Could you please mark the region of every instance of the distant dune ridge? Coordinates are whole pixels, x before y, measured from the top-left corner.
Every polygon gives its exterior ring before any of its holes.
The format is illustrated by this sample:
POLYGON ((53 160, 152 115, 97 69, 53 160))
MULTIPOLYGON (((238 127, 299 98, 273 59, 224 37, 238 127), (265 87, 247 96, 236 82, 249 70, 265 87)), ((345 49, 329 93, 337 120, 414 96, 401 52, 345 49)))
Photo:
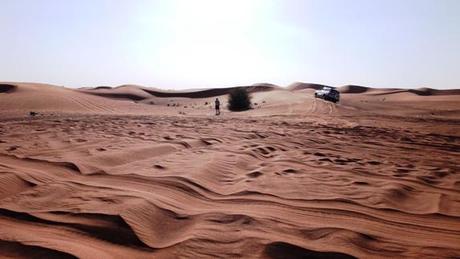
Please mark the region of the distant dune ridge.
POLYGON ((287 86, 287 89, 293 91, 308 89, 311 89, 318 90, 326 86, 327 85, 316 84, 308 83, 296 82, 287 86))
POLYGON ((372 88, 363 86, 351 85, 336 87, 342 94, 342 100, 339 105, 330 108, 325 104, 316 102, 311 91, 320 89, 326 85, 296 82, 286 87, 282 87, 267 83, 256 84, 247 86, 170 91, 134 85, 124 85, 116 87, 102 86, 91 88, 72 89, 45 84, 23 83, 0 83, 0 113, 26 113, 30 111, 79 113, 162 114, 177 114, 176 110, 169 109, 170 106, 188 108, 193 106, 195 110, 188 109, 188 113, 201 114, 211 108, 213 100, 218 96, 225 103, 226 97, 229 92, 238 87, 245 87, 253 96, 256 110, 265 115, 273 114, 294 113, 317 113, 325 109, 343 113, 360 111, 365 112, 378 112, 394 114, 398 113, 408 115, 434 113, 439 116, 453 115, 458 108, 457 104, 460 89, 439 90, 427 88, 411 89, 383 88, 372 88), (405 102, 410 102, 413 106, 410 110, 406 107, 398 110, 398 105, 405 106, 405 102))
MULTIPOLYGON (((158 97, 174 97, 197 98, 204 98, 224 95, 229 93, 233 89, 238 87, 217 88, 200 90, 176 91, 166 91, 158 89, 152 89, 139 86, 126 85, 113 88, 105 86, 85 89, 85 92, 103 96, 105 95, 110 97, 110 93, 116 98, 117 91, 123 89, 120 94, 125 91, 128 97, 129 95, 129 91, 134 89, 144 91, 151 95, 158 97), (96 90, 105 90, 103 91, 94 91, 96 90)), ((373 88, 364 86, 352 85, 346 85, 344 86, 336 87, 339 92, 344 93, 351 94, 373 92, 377 91, 381 94, 390 94, 407 92, 423 96, 442 95, 460 95, 460 89, 447 89, 443 90, 428 88, 407 89, 393 88, 373 88)), ((283 90, 296 91, 308 89, 318 90, 324 87, 333 87, 327 85, 308 83, 296 82, 284 88, 279 86, 267 83, 256 84, 249 86, 237 86, 247 88, 249 92, 253 93, 257 92, 277 90, 283 90)), ((147 97, 144 93, 132 98, 140 99, 147 97)))
POLYGON ((217 258, 460 258, 460 101, 459 90, 411 89, 382 89, 351 85, 337 87, 342 97, 337 104, 314 98, 314 90, 322 88, 320 84, 294 83, 286 88, 266 83, 244 86, 252 94, 252 110, 234 113, 226 109, 227 94, 236 87, 172 91, 133 85, 73 89, 45 84, 0 82, 0 258, 217 258), (220 98, 222 105, 222 115, 214 116, 214 98, 220 98))
POLYGON ((405 89, 391 88, 372 88, 363 86, 351 85, 347 85, 345 86, 338 87, 338 90, 342 93, 362 93, 371 92, 369 93, 377 92, 381 95, 398 93, 402 93, 406 92, 411 93, 422 96, 445 95, 460 95, 460 89, 446 89, 442 90, 429 88, 405 89))
MULTIPOLYGON (((395 88, 373 88, 364 86, 354 85, 346 85, 335 88, 340 92, 349 94, 373 92, 377 91, 381 94, 387 94, 408 92, 423 96, 442 95, 460 95, 460 89, 446 89, 442 90, 429 88, 405 89, 395 88)), ((297 82, 287 86, 287 89, 293 91, 301 90, 310 89, 318 90, 324 87, 333 87, 327 85, 307 83, 297 82)))
POLYGON ((369 91, 371 89, 368 87, 361 86, 355 85, 345 85, 347 86, 342 86, 338 88, 339 92, 344 93, 352 93, 350 94, 359 93, 364 93, 369 91))
POLYGON ((103 87, 98 87, 91 89, 83 89, 80 91, 87 93, 106 97, 121 98, 136 100, 143 100, 152 97, 170 97, 193 98, 205 98, 225 95, 234 89, 240 87, 245 87, 250 93, 266 91, 271 91, 280 88, 274 85, 264 84, 256 84, 258 85, 247 86, 243 86, 220 88, 206 89, 182 91, 168 91, 131 85, 125 85, 113 88, 103 87))

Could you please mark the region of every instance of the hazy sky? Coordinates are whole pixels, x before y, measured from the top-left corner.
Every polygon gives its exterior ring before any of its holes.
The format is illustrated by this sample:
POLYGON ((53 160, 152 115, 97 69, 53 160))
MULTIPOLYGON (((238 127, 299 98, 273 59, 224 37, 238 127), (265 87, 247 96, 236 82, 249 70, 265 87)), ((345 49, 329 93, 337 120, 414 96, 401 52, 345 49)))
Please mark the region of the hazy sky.
POLYGON ((415 87, 460 88, 460 0, 271 0, 111 0, 0 0, 0 81, 16 81, 43 82, 74 87, 104 85, 117 85, 129 83, 166 88, 218 87, 266 82, 284 85, 297 81, 322 83, 333 85, 357 84, 379 87, 415 87))

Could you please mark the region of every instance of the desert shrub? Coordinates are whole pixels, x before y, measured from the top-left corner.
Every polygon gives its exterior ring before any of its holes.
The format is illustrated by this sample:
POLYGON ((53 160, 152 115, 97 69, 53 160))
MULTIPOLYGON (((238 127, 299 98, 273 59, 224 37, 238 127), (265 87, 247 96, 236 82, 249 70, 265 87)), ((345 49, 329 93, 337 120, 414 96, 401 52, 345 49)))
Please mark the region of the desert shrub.
POLYGON ((229 93, 228 104, 228 109, 232 111, 242 111, 247 110, 251 108, 251 97, 250 95, 245 88, 237 88, 235 89, 229 93))

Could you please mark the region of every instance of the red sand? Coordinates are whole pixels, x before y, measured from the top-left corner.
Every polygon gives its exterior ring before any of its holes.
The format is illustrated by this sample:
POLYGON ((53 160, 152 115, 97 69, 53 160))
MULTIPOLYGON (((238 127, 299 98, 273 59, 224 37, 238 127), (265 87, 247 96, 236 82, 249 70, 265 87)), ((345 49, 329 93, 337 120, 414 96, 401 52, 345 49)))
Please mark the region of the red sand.
POLYGON ((251 88, 255 109, 246 112, 232 113, 225 110, 220 117, 213 116, 212 103, 216 95, 227 94, 229 89, 206 89, 199 92, 168 92, 133 86, 73 90, 49 85, 2 83, 0 89, 0 257, 27 258, 41 257, 122 258, 220 257, 271 258, 404 258, 460 258, 460 91, 378 89, 350 86, 342 87, 342 101, 337 105, 313 98, 313 85, 299 85, 286 89, 270 85, 259 85, 251 88), (38 112, 37 117, 28 116, 31 111, 38 112))

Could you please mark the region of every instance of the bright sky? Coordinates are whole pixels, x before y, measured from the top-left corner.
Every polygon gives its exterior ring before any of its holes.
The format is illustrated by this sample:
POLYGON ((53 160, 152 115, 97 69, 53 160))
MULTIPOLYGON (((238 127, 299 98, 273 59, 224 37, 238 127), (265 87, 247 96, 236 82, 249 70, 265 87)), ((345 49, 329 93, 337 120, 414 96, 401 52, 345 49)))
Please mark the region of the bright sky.
POLYGON ((124 84, 128 83, 167 88, 221 87, 266 82, 283 85, 297 81, 321 83, 337 86, 348 84, 355 84, 378 87, 411 87, 460 88, 460 0, 246 0, 17 0, 0 0, 0 81, 43 82, 74 87, 124 84))

